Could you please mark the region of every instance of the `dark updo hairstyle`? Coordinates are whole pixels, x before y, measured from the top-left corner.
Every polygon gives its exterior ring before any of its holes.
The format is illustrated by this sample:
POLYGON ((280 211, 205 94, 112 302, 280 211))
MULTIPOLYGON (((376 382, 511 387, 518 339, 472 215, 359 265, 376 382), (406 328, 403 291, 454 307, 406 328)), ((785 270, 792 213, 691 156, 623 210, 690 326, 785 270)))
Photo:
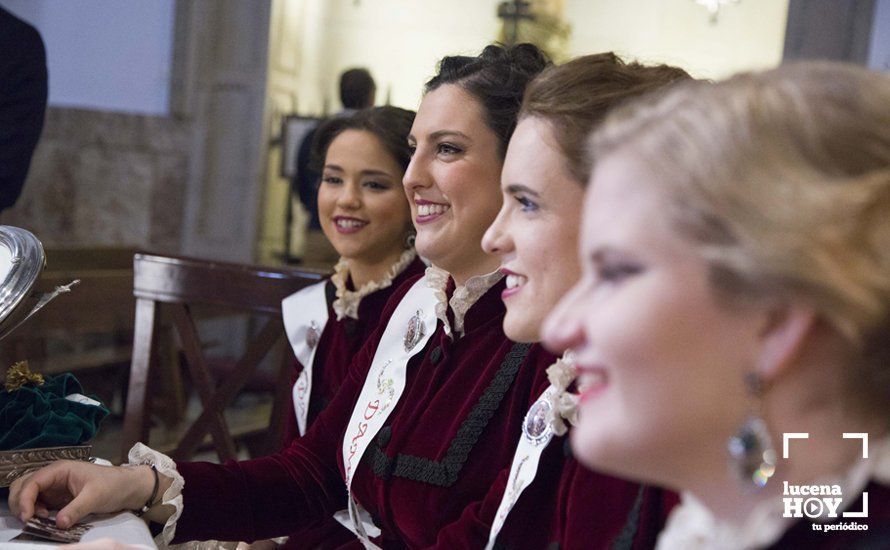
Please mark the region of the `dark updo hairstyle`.
POLYGON ((347 116, 330 118, 321 124, 313 137, 312 146, 311 165, 314 171, 321 173, 328 148, 337 136, 347 130, 357 130, 369 132, 377 138, 388 152, 397 162, 403 171, 407 169, 412 151, 408 145, 407 138, 414 120, 415 112, 391 106, 384 106, 365 109, 347 116))
POLYGON ((483 108, 487 126, 499 137, 501 157, 506 154, 507 145, 516 125, 519 110, 527 83, 551 63, 546 55, 534 45, 525 43, 513 46, 487 45, 478 56, 445 56, 439 63, 438 74, 426 83, 425 92, 430 92, 445 84, 457 85, 477 100, 483 108))
POLYGON ((590 174, 590 162, 587 152, 587 142, 590 134, 612 109, 634 97, 662 89, 675 82, 691 80, 690 75, 681 68, 665 65, 645 65, 635 62, 626 62, 612 52, 606 52, 578 57, 561 65, 551 67, 544 71, 530 83, 526 91, 519 118, 531 116, 546 120, 552 129, 554 141, 568 161, 569 172, 576 181, 585 187, 590 174))

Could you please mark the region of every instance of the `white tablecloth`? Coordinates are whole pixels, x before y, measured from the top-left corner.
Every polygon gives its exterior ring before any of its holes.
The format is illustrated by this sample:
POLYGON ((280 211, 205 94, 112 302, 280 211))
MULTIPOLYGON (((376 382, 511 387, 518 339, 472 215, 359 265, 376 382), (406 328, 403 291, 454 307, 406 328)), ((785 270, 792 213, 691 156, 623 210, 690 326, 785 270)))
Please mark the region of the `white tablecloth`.
MULTIPOLYGON (((143 546, 152 549, 157 548, 145 523, 130 512, 124 512, 110 516, 90 516, 85 521, 93 526, 84 536, 82 541, 86 542, 104 538, 110 538, 124 543, 143 546)), ((37 550, 44 548, 56 548, 56 543, 32 541, 10 541, 21 533, 23 525, 18 519, 11 516, 5 500, 0 506, 0 548, 5 549, 37 550)))

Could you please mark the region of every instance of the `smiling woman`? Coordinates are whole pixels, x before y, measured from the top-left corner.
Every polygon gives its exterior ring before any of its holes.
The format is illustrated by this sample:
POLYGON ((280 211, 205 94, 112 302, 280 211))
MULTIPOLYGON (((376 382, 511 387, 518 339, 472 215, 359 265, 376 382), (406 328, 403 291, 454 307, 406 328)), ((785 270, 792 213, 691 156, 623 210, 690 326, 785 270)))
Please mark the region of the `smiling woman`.
POLYGON ((497 184, 503 160, 499 137, 488 127, 482 105, 466 89, 454 84, 443 84, 426 93, 408 141, 415 148, 411 164, 405 175, 404 186, 411 205, 417 232, 417 248, 420 254, 452 275, 457 284, 463 284, 472 276, 492 272, 496 266, 475 243, 479 243, 486 228, 501 206, 497 184))
POLYGON ((762 73, 740 75, 719 84, 681 85, 661 98, 644 100, 614 114, 593 137, 591 151, 596 163, 584 209, 580 254, 584 275, 547 321, 544 339, 555 348, 573 347, 579 369, 591 388, 581 396, 580 423, 573 432, 572 445, 579 457, 590 466, 630 478, 658 483, 685 492, 658 544, 664 548, 736 548, 889 547, 890 524, 890 443, 888 439, 890 286, 890 77, 843 64, 803 63, 762 73), (840 485, 847 517, 819 516, 819 530, 790 510, 782 489, 787 486, 840 485), (784 458, 777 459, 784 434, 806 434, 784 458), (844 442, 848 434, 869 436, 865 459, 862 445, 844 442), (825 534, 840 521, 852 530, 825 534))
MULTIPOLYGON (((284 324, 296 355, 292 405, 287 412, 288 421, 284 444, 304 433, 333 398, 346 377, 350 361, 373 332, 387 301, 402 283, 422 273, 424 265, 416 256, 408 237, 413 230, 407 201, 401 187, 401 178, 410 159, 406 138, 414 117, 414 112, 392 107, 379 107, 332 119, 323 124, 315 134, 313 157, 322 175, 318 197, 319 213, 323 231, 341 257, 330 280, 308 287, 283 301, 284 324)), ((306 545, 347 543, 353 536, 331 517, 291 534, 290 540, 306 545)))
MULTIPOLYGON (((507 311, 504 320, 504 332, 516 341, 539 342, 544 318, 580 276, 581 269, 577 254, 581 209, 589 169, 584 143, 606 114, 626 100, 689 78, 683 69, 627 63, 611 52, 580 57, 545 71, 530 84, 525 95, 519 121, 508 148, 500 185, 504 204, 482 241, 485 251, 499 258, 507 281, 501 296, 507 311)), ((594 548, 629 545, 650 546, 664 522, 664 513, 677 501, 674 494, 585 470, 563 452, 567 423, 576 421, 575 398, 569 391, 574 375, 568 355, 547 369, 548 379, 537 390, 539 397, 528 411, 526 421, 489 542, 510 547, 542 547, 555 541, 562 548, 594 548)))
POLYGON ((314 146, 323 158, 322 175, 318 195, 318 209, 323 231, 343 260, 349 263, 351 283, 358 289, 367 282, 381 279, 407 248, 409 234, 413 232, 408 205, 401 184, 404 169, 410 157, 403 129, 413 118, 413 113, 390 107, 375 109, 343 119, 335 119, 319 129, 314 146))

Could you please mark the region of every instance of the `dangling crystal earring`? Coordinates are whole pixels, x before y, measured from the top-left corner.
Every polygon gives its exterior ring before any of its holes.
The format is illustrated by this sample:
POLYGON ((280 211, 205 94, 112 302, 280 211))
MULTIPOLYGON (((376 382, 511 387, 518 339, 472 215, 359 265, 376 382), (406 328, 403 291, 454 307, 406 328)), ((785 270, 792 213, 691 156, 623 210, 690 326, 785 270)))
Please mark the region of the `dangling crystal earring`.
MULTIPOLYGON (((759 410, 748 417, 734 436, 729 439, 727 445, 730 456, 731 466, 745 485, 756 490, 765 486, 770 477, 775 473, 776 455, 769 432, 759 410)), ((751 373, 745 379, 748 390, 757 402, 757 410, 762 403, 763 385, 762 381, 758 375, 751 373)))

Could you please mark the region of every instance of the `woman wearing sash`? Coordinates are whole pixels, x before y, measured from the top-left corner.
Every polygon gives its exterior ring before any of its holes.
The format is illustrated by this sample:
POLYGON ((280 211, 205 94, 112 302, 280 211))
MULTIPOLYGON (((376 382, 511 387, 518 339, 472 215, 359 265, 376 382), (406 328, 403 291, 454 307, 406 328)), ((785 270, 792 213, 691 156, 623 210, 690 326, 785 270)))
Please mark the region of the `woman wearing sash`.
POLYGON ((890 77, 858 67, 827 63, 801 63, 758 74, 741 75, 715 85, 683 84, 659 99, 645 99, 613 115, 599 128, 590 146, 595 165, 585 205, 580 252, 583 276, 544 325, 547 344, 574 349, 581 385, 580 423, 572 432, 572 446, 580 460, 598 470, 671 487, 683 494, 659 540, 659 548, 887 548, 890 543, 890 443, 888 439, 890 284, 890 77))
MULTIPOLYGON (((585 148, 588 135, 610 110, 625 100, 689 78, 683 70, 667 66, 648 66, 624 62, 611 52, 580 57, 548 69, 533 80, 526 91, 516 130, 510 142, 502 175, 503 207, 483 239, 483 249, 501 259, 501 272, 507 276, 507 289, 502 296, 506 309, 504 324, 505 334, 515 341, 540 342, 543 320, 580 276, 581 268, 577 255, 581 208, 589 171, 585 148)), ((652 548, 668 511, 677 499, 673 494, 587 471, 565 452, 567 427, 576 421, 576 397, 570 390, 574 376, 570 358, 563 357, 548 369, 548 376, 528 414, 490 537, 490 548, 543 548, 555 543, 561 548, 652 548)))
POLYGON ((500 209, 499 173, 527 82, 548 64, 542 53, 531 45, 508 48, 489 46, 477 57, 445 57, 436 76, 428 84, 408 140, 415 151, 403 181, 417 232, 416 249, 435 265, 422 277, 397 288, 381 316, 381 323, 354 359, 335 397, 300 439, 271 457, 223 464, 177 463, 139 444, 130 453, 130 463, 154 465, 98 469, 89 464, 57 463, 14 483, 9 499, 12 510, 27 519, 39 508, 64 506, 56 520, 64 527, 89 512, 146 508, 148 518, 163 525, 162 540, 256 540, 294 532, 335 513, 367 547, 482 547, 501 496, 491 486, 510 464, 524 416, 555 357, 538 347, 511 342, 502 332, 504 276, 496 271, 498 261, 481 251, 481 237, 500 209))
POLYGON ((296 356, 296 375, 286 443, 301 435, 336 394, 351 359, 374 329, 384 306, 394 290, 407 280, 422 273, 424 268, 413 247, 414 233, 409 206, 401 184, 411 153, 406 140, 414 118, 414 112, 389 106, 373 108, 327 121, 316 131, 313 156, 321 160, 317 170, 321 175, 318 196, 318 209, 323 232, 341 257, 329 279, 302 290, 283 300, 282 307, 285 329, 296 356))
MULTIPOLYGON (((372 333, 391 294, 405 281, 422 273, 424 268, 413 247, 414 233, 409 207, 401 183, 412 153, 406 141, 414 118, 414 112, 388 106, 369 109, 327 121, 316 131, 313 156, 320 160, 317 170, 321 175, 318 196, 318 209, 322 230, 341 257, 329 279, 301 290, 281 302, 285 329, 295 354, 295 379, 284 444, 305 433, 308 426, 333 398, 344 378, 351 359, 372 333)), ((323 543, 332 546, 335 541, 347 541, 355 537, 329 516, 312 527, 289 535, 303 547, 315 547, 323 543)))

